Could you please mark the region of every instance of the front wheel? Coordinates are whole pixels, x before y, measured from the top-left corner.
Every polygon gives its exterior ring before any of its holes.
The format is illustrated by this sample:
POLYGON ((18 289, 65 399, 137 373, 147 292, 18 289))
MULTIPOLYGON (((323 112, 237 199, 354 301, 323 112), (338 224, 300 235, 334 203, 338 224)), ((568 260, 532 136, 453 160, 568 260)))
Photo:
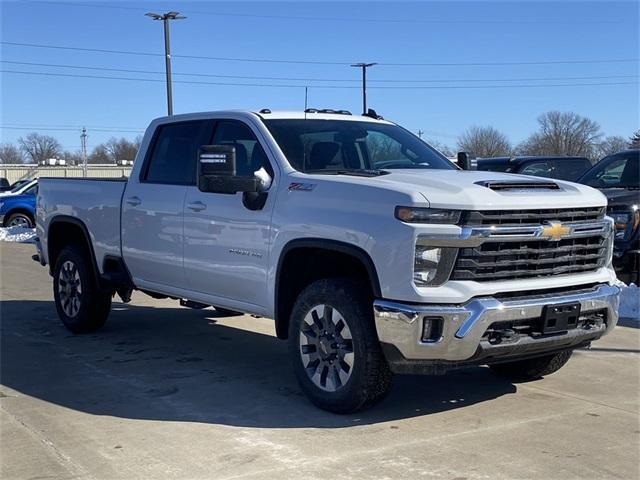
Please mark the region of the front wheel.
POLYGON ((29 229, 34 227, 34 223, 30 216, 24 213, 15 213, 10 216, 6 222, 6 227, 16 227, 29 228, 29 229))
POLYGON ((501 375, 517 380, 522 380, 524 381, 537 379, 556 372, 566 364, 572 355, 572 350, 566 350, 555 354, 524 360, 489 365, 492 370, 501 375))
POLYGON ((90 261, 81 249, 71 246, 63 249, 58 256, 54 271, 53 287, 55 303, 58 315, 65 327, 74 333, 89 333, 99 329, 104 325, 110 311, 112 294, 99 289, 95 279, 90 261))
POLYGON ((305 288, 296 301, 291 315, 289 329, 289 351, 295 373, 303 391, 317 407, 336 413, 352 413, 366 408, 381 400, 391 387, 392 375, 378 341, 373 320, 372 304, 368 295, 366 285, 350 279, 326 279, 317 281, 305 288))

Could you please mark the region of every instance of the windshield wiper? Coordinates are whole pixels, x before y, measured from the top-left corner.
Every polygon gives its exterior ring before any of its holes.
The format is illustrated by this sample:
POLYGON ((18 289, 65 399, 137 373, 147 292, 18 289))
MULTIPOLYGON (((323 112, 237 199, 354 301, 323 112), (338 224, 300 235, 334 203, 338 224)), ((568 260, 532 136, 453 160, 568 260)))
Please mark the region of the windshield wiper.
POLYGON ((390 173, 384 170, 372 169, 316 169, 314 170, 307 170, 303 173, 314 174, 339 175, 348 175, 357 176, 372 177, 384 175, 390 173))

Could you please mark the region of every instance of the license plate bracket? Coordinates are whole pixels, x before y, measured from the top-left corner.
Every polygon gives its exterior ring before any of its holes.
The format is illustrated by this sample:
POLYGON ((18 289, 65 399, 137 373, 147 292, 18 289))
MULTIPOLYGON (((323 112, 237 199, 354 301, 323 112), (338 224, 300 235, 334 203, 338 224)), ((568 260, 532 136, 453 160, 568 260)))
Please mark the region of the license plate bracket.
POLYGON ((554 305, 548 305, 543 308, 542 315, 542 330, 543 334, 548 334, 564 332, 577 327, 580 315, 581 305, 578 301, 577 302, 569 303, 554 305))

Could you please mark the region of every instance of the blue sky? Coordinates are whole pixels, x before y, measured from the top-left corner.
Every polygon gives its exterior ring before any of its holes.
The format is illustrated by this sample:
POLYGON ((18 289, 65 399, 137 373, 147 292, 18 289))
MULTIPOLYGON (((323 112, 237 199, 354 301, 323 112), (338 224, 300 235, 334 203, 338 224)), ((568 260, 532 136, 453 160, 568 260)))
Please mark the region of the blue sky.
MULTIPOLYGON (((488 2, 239 2, 62 1, 1 1, 1 42, 163 54, 162 24, 144 16, 144 12, 178 10, 189 18, 171 24, 174 82, 174 113, 232 108, 303 109, 305 84, 309 86, 309 106, 360 110, 359 72, 345 64, 361 61, 381 63, 369 71, 368 104, 384 116, 440 142, 455 146, 455 137, 471 125, 491 125, 506 133, 515 144, 536 128, 536 116, 548 110, 574 111, 598 121, 607 135, 630 136, 639 126, 638 61, 612 62, 639 58, 639 2, 488 2), (239 61, 183 58, 187 55, 198 56, 330 63, 326 64, 239 61), (300 78, 314 80, 284 80, 217 77, 212 75, 300 78), (544 85, 535 87, 492 88, 497 85, 544 85), (177 83, 181 81, 231 83, 227 85, 177 83), (505 65, 467 65, 471 63, 509 63, 505 65), (613 85, 551 85, 617 83, 613 85), (286 86, 247 86, 240 83, 286 86), (390 63, 432 64, 404 66, 390 63), (185 76, 180 72, 213 76, 185 76), (575 63, 597 60, 601 63, 575 63)), ((79 125, 88 126, 90 148, 112 136, 134 137, 152 118, 166 114, 164 74, 109 71, 100 68, 164 72, 163 55, 132 55, 10 45, 1 44, 1 140, 11 142, 32 130, 56 136, 67 150, 79 149, 79 125), (154 82, 15 73, 10 71, 150 79, 154 82), (19 62, 95 68, 89 69, 10 63, 19 62)))

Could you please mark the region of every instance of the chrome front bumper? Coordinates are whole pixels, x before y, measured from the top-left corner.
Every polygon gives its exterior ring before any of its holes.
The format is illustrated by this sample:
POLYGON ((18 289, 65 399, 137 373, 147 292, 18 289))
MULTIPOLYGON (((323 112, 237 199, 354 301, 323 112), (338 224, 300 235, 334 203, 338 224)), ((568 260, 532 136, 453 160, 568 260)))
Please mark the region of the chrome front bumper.
POLYGON ((374 301, 375 322, 379 339, 383 346, 394 346, 406 361, 463 362, 477 356, 486 331, 493 322, 500 322, 540 318, 545 306, 577 302, 581 303, 581 314, 606 310, 606 322, 596 328, 570 330, 564 334, 538 338, 520 338, 505 350, 503 345, 495 351, 507 352, 511 355, 519 349, 540 351, 557 349, 564 345, 574 345, 596 339, 612 330, 618 322, 619 288, 608 284, 602 284, 592 289, 562 294, 545 294, 534 296, 524 296, 517 298, 501 300, 491 297, 476 298, 463 305, 413 305, 381 300, 374 301), (437 342, 422 342, 422 331, 425 317, 441 318, 443 323, 442 336, 437 342))

